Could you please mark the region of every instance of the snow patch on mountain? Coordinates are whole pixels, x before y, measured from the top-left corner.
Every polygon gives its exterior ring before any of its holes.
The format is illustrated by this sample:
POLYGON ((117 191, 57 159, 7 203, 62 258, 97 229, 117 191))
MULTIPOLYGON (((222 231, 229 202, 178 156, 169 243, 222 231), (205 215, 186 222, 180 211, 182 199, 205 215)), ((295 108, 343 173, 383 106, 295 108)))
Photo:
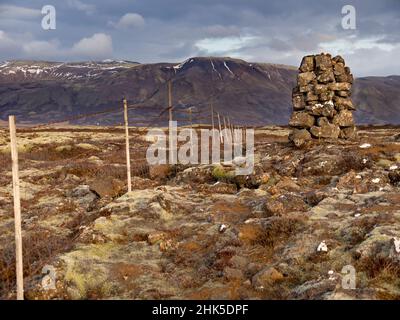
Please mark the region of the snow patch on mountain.
POLYGON ((227 70, 233 75, 234 75, 234 74, 228 66, 226 62, 227 61, 224 61, 224 65, 227 70))

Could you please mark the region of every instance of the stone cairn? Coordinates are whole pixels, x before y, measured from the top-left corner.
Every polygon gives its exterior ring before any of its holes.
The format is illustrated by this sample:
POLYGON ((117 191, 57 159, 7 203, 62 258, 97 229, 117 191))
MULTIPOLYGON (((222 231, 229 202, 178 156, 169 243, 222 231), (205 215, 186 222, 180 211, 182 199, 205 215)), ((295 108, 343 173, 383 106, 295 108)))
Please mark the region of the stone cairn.
POLYGON ((331 54, 322 54, 306 56, 302 59, 297 80, 297 85, 293 90, 292 98, 293 110, 289 125, 293 130, 288 138, 297 146, 301 146, 308 140, 324 138, 329 139, 353 139, 356 135, 356 130, 354 124, 352 111, 355 109, 350 98, 353 79, 350 68, 345 66, 345 61, 340 55, 332 58, 331 54))

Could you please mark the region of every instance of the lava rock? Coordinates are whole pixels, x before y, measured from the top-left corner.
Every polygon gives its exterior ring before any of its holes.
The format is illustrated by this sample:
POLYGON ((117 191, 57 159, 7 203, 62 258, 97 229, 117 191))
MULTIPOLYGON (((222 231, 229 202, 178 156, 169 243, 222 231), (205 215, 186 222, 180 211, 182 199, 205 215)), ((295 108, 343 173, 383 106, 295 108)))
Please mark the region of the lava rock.
POLYGON ((297 85, 293 90, 292 98, 293 112, 289 122, 289 126, 293 127, 293 132, 289 135, 289 139, 295 146, 299 147, 303 146, 305 142, 313 138, 339 139, 354 139, 357 135, 352 112, 355 108, 350 97, 353 78, 349 67, 346 66, 344 59, 340 56, 333 57, 329 54, 321 53, 321 54, 305 56, 302 60, 297 79, 297 85))

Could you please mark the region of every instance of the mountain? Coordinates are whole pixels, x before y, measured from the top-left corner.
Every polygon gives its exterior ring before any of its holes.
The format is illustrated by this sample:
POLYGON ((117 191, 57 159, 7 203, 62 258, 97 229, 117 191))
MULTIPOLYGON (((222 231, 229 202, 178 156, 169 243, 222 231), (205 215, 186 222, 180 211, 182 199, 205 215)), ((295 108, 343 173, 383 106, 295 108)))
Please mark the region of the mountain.
MULTIPOLYGON (((195 57, 178 64, 167 63, 141 64, 136 62, 107 60, 99 62, 65 63, 29 61, 11 61, 0 64, 0 120, 6 120, 9 114, 15 114, 19 122, 37 124, 63 120, 71 117, 70 123, 87 124, 119 124, 122 120, 122 97, 127 97, 129 104, 136 108, 129 111, 131 125, 165 124, 165 111, 161 120, 158 115, 165 109, 168 103, 167 81, 172 80, 172 91, 175 119, 187 119, 186 109, 190 107, 204 115, 195 117, 197 122, 209 122, 205 113, 213 105, 215 111, 228 116, 238 124, 258 125, 269 124, 287 124, 291 110, 291 92, 296 80, 297 68, 289 66, 263 63, 250 63, 239 59, 208 57, 195 57), (79 115, 100 112, 114 108, 117 112, 101 114, 95 117, 79 118, 79 115)), ((393 124, 400 124, 400 76, 356 78, 353 99, 358 108, 356 115, 356 123, 393 124)))
POLYGON ((371 77, 357 78, 355 82, 353 97, 355 103, 358 109, 356 113, 356 119, 359 123, 380 124, 400 124, 400 76, 389 76, 387 77, 371 77))

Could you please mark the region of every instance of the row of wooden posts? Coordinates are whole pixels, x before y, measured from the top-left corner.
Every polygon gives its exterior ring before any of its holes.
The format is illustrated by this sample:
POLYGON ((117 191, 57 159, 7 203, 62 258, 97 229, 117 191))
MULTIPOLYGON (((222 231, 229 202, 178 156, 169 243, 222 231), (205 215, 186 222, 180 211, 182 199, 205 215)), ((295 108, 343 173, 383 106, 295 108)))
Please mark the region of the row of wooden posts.
MULTIPOLYGON (((127 99, 125 98, 123 99, 124 111, 124 123, 125 129, 126 151, 127 175, 128 192, 132 192, 131 181, 132 181, 131 174, 130 156, 129 135, 128 110, 128 106, 127 99)), ((169 120, 169 124, 171 124, 173 120, 173 114, 172 91, 172 81, 168 81, 168 100, 169 120)), ((242 129, 244 138, 245 132, 242 128, 237 126, 235 127, 231 121, 229 117, 222 116, 224 129, 228 129, 233 137, 235 129, 242 129)), ((223 143, 222 127, 220 114, 217 112, 219 134, 220 136, 220 142, 223 143)), ((211 103, 210 107, 211 109, 211 125, 213 131, 215 128, 214 116, 215 114, 213 104, 211 103)), ((188 108, 190 127, 193 131, 192 112, 192 107, 188 108)), ((174 147, 171 140, 168 149, 172 150, 174 147)))
MULTIPOLYGON (((9 118, 10 142, 11 147, 12 167, 13 195, 15 224, 16 266, 16 275, 17 297, 18 300, 24 300, 23 268, 22 239, 21 219, 20 188, 18 162, 18 153, 16 133, 16 127, 15 116, 11 115, 9 118)), ((128 192, 132 192, 132 185, 130 151, 129 136, 128 109, 127 99, 125 97, 123 101, 124 111, 124 118, 125 136, 126 152, 127 174, 127 186, 128 192)), ((172 90, 172 86, 171 82, 168 82, 168 101, 169 117, 170 125, 173 120, 172 90)), ((223 117, 223 123, 224 129, 230 129, 233 138, 234 130, 240 127, 234 127, 229 118, 223 117)), ((217 112, 218 124, 220 135, 220 142, 223 143, 221 118, 219 113, 217 112)), ((211 104, 211 121, 212 129, 215 130, 214 115, 214 109, 211 104)), ((192 108, 188 108, 191 129, 193 129, 192 116, 192 108)), ((170 150, 173 148, 170 140, 170 150)))

